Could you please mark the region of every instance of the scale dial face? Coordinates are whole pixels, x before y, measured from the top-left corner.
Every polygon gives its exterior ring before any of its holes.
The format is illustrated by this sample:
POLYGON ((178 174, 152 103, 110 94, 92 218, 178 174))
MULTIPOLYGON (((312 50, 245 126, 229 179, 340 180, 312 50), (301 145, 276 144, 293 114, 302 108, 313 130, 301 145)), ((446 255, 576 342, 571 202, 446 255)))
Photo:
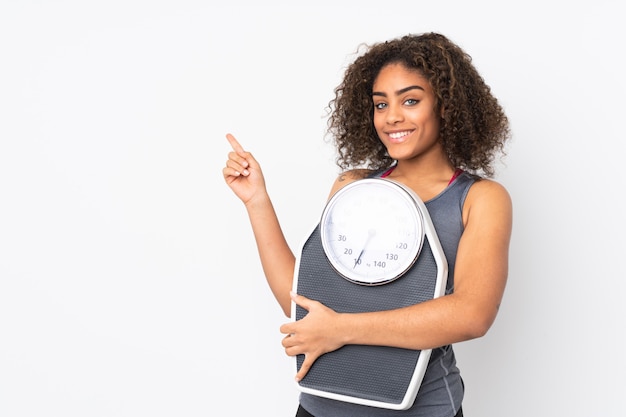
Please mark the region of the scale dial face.
POLYGON ((343 277, 358 284, 367 285, 381 285, 392 281, 403 275, 413 265, 421 250, 425 236, 423 215, 416 201, 419 197, 406 186, 390 180, 379 178, 367 178, 350 183, 333 195, 325 207, 320 224, 322 245, 326 255, 333 268, 343 277))

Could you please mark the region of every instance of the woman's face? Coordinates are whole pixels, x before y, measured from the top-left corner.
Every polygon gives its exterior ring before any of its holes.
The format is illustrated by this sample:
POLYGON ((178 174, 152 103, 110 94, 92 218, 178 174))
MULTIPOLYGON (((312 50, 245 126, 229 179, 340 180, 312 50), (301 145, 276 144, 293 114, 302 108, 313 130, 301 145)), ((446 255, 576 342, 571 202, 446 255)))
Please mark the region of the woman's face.
POLYGON ((441 151, 439 140, 440 118, 435 108, 435 96, 428 82, 418 71, 409 69, 402 64, 394 63, 383 67, 374 81, 372 96, 374 107, 374 126, 380 139, 386 147, 390 156, 397 160, 414 158, 426 154, 431 151, 441 151))

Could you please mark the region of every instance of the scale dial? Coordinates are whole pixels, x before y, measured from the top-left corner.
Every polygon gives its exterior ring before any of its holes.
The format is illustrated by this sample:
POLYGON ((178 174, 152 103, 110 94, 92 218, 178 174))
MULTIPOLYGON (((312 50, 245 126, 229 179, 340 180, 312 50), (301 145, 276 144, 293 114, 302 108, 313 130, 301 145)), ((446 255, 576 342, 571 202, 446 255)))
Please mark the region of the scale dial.
POLYGON ((407 187, 397 182, 381 178, 366 178, 350 183, 335 193, 325 206, 320 223, 322 245, 329 262, 341 276, 355 283, 365 285, 381 285, 392 281, 402 276, 413 265, 421 250, 425 238, 424 221, 419 203, 419 197, 407 187))

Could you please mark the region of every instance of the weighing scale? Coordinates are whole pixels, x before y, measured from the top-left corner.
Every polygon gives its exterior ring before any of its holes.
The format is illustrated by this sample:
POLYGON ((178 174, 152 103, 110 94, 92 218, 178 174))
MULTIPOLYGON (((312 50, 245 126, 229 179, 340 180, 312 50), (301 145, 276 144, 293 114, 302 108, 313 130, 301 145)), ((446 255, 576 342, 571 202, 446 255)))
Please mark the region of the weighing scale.
MULTIPOLYGON (((333 195, 325 206, 321 219, 303 244, 296 263, 293 290, 299 294, 317 301, 338 312, 353 313, 395 309, 415 304, 441 296, 445 293, 448 272, 446 258, 425 205, 411 189, 398 182, 382 178, 365 178, 348 184, 333 195)), ((398 410, 407 409, 413 404, 430 358, 431 350, 414 350, 382 346, 347 345, 317 359, 305 377, 297 383, 299 391, 319 396, 358 404, 398 410)), ((301 320, 308 312, 292 302, 292 320, 301 320)), ((297 355, 296 364, 298 371, 304 360, 304 355, 297 355)))

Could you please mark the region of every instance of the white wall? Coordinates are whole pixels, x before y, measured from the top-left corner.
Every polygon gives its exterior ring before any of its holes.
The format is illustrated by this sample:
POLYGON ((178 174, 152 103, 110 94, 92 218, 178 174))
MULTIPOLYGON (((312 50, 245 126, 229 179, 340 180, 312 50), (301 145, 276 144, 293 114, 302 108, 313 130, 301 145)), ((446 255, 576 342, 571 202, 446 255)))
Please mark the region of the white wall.
POLYGON ((436 2, 400 1, 362 1, 348 7, 324 0, 305 7, 277 1, 211 6, 205 1, 116 0, 104 2, 3 0, 0 9, 0 416, 208 416, 232 407, 225 415, 294 416, 297 400, 294 363, 281 351, 279 327, 285 320, 266 287, 243 207, 224 184, 220 173, 229 149, 224 134, 231 131, 261 162, 288 240, 297 248, 319 215, 336 172, 331 146, 324 142, 324 108, 358 44, 429 30, 445 33, 467 50, 510 116, 514 137, 498 178, 510 190, 516 208, 509 281, 500 315, 487 337, 457 345, 460 366, 467 384, 465 411, 468 416, 557 416, 582 417, 617 415, 623 408, 625 285, 622 165, 624 101, 626 94, 623 44, 626 34, 616 1, 436 2))

